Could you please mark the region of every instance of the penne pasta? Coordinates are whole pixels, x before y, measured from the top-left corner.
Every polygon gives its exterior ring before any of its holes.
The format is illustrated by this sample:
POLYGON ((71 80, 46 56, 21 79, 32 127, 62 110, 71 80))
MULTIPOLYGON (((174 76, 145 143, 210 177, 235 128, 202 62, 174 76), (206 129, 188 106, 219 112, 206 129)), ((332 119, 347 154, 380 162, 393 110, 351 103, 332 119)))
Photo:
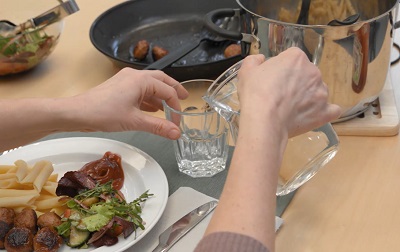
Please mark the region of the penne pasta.
POLYGON ((30 169, 27 175, 22 179, 21 183, 24 184, 33 184, 36 179, 42 171, 42 170, 46 164, 47 161, 39 161, 35 163, 32 169, 30 169))
POLYGON ((51 209, 45 212, 54 212, 60 216, 62 216, 62 215, 64 212, 65 211, 65 207, 61 206, 63 207, 56 207, 51 209))
POLYGON ((35 178, 33 184, 35 189, 40 192, 41 191, 43 186, 46 182, 54 170, 54 169, 52 165, 49 161, 40 161, 35 164, 40 165, 40 171, 35 178))
POLYGON ((17 182, 15 178, 11 179, 8 179, 0 180, 0 188, 3 189, 14 188, 18 187, 19 183, 17 182))
POLYGON ((13 164, 15 164, 17 168, 16 175, 18 182, 20 182, 25 178, 28 173, 29 170, 28 166, 26 162, 22 160, 18 160, 13 164))
POLYGON ((56 189, 58 184, 57 182, 47 181, 43 187, 42 190, 43 193, 46 193, 47 191, 48 194, 56 196, 56 189))
POLYGON ((15 170, 15 166, 11 165, 0 165, 0 174, 4 174, 9 172, 15 170))
POLYGON ((33 167, 29 167, 27 163, 23 160, 18 160, 12 165, 0 165, 0 207, 4 207, 13 208, 16 212, 20 212, 24 207, 30 207, 39 213, 43 213, 49 211, 54 211, 57 213, 62 213, 65 208, 56 193, 58 175, 53 173, 54 169, 51 162, 44 160, 36 162, 33 167))
MULTIPOLYGON (((34 189, 28 190, 10 189, 0 189, 0 198, 3 199, 3 198, 8 197, 14 197, 31 195, 35 195, 39 196, 41 194, 34 189)), ((2 201, 4 200, 0 200, 2 201)))
POLYGON ((56 182, 57 184, 58 180, 58 174, 51 174, 48 179, 48 182, 56 182))
POLYGON ((6 173, 4 174, 0 174, 0 180, 9 179, 14 179, 15 181, 16 177, 15 173, 6 173))
POLYGON ((35 202, 36 209, 39 210, 49 209, 49 206, 53 207, 51 208, 57 207, 61 207, 62 205, 62 203, 60 202, 58 197, 50 197, 48 198, 40 200, 38 198, 35 202))
POLYGON ((32 194, 22 195, 24 196, 6 197, 2 197, 0 203, 0 207, 16 208, 17 207, 29 207, 33 208, 35 200, 39 197, 39 194, 37 193, 33 195, 32 194))

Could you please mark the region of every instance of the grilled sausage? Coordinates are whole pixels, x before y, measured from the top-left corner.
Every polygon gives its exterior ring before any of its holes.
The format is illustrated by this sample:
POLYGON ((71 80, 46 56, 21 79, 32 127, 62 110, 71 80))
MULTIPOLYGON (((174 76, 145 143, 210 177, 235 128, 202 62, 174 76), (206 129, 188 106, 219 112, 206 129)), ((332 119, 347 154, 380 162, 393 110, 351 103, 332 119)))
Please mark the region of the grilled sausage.
POLYGON ((55 228, 49 227, 47 226, 40 229, 34 237, 33 239, 33 243, 34 251, 37 252, 57 252, 60 247, 62 243, 62 239, 54 229, 55 228))
POLYGON ((167 55, 169 52, 163 48, 159 46, 154 46, 152 49, 152 53, 154 61, 156 61, 167 55))
POLYGON ((38 228, 51 227, 55 227, 60 225, 61 223, 62 225, 61 219, 62 218, 55 213, 53 212, 47 212, 38 217, 37 224, 40 227, 38 228))
POLYGON ((28 208, 24 208, 21 212, 17 214, 14 220, 14 227, 23 227, 28 229, 31 230, 32 234, 36 234, 37 230, 37 216, 36 212, 32 209, 28 208))
POLYGON ((4 243, 6 251, 9 252, 29 252, 33 251, 33 235, 30 230, 26 228, 23 228, 13 227, 7 234, 5 238, 5 243, 4 243))
POLYGON ((8 232, 13 226, 14 218, 15 218, 15 214, 14 209, 1 207, 0 210, 0 249, 4 249, 4 243, 5 237, 8 232))
POLYGON ((141 60, 145 59, 148 53, 149 49, 149 43, 145 40, 141 40, 135 45, 133 53, 135 59, 141 60))
POLYGON ((225 58, 229 58, 234 56, 242 54, 241 53, 241 45, 237 44, 232 44, 228 46, 227 46, 224 51, 224 56, 225 58))

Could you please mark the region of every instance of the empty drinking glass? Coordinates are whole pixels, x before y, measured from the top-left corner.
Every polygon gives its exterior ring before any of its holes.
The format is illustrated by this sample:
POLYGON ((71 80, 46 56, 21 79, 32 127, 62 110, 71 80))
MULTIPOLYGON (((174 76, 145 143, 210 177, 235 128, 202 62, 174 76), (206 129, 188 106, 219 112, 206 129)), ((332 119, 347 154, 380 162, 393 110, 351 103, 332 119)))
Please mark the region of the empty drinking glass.
POLYGON ((180 171, 192 177, 210 177, 224 170, 226 165, 229 147, 228 142, 228 130, 226 121, 202 99, 202 98, 212 83, 212 80, 203 80, 199 79, 187 81, 180 83, 189 91, 189 97, 185 100, 180 101, 181 111, 175 110, 163 101, 164 110, 167 119, 173 122, 180 127, 181 133, 181 137, 173 143, 179 170, 180 171))

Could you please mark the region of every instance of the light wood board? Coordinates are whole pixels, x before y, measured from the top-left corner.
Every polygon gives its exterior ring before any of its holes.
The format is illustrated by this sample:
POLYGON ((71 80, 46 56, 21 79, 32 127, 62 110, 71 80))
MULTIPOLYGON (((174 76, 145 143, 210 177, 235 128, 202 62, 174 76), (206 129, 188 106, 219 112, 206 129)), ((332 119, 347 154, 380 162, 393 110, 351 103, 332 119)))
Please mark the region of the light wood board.
POLYGON ((338 135, 357 136, 394 136, 398 134, 399 130, 399 117, 397 109, 390 76, 388 76, 386 83, 380 95, 363 114, 352 119, 345 121, 332 124, 338 135))

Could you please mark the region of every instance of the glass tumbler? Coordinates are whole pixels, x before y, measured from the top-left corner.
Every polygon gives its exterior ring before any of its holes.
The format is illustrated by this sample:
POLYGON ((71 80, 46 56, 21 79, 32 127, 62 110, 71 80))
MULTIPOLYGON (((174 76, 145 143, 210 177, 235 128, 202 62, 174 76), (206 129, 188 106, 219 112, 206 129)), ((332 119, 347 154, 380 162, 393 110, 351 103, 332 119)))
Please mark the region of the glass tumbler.
MULTIPOLYGON (((308 132, 289 139, 280 170, 277 190, 276 194, 279 196, 288 194, 298 188, 312 178, 317 172, 322 167, 332 159, 336 155, 339 145, 339 141, 336 133, 330 123, 308 132)), ((237 83, 237 74, 242 62, 240 61, 227 70, 214 81, 203 98, 212 107, 228 122, 233 141, 236 142, 239 128, 240 108, 236 85, 237 83)))
POLYGON ((199 79, 186 81, 181 83, 189 92, 189 98, 180 101, 181 111, 175 110, 163 101, 163 105, 166 118, 178 125, 181 131, 181 137, 177 140, 173 142, 174 149, 176 156, 179 171, 193 177, 211 177, 225 169, 229 149, 228 140, 228 129, 226 121, 202 99, 213 81, 199 79))

